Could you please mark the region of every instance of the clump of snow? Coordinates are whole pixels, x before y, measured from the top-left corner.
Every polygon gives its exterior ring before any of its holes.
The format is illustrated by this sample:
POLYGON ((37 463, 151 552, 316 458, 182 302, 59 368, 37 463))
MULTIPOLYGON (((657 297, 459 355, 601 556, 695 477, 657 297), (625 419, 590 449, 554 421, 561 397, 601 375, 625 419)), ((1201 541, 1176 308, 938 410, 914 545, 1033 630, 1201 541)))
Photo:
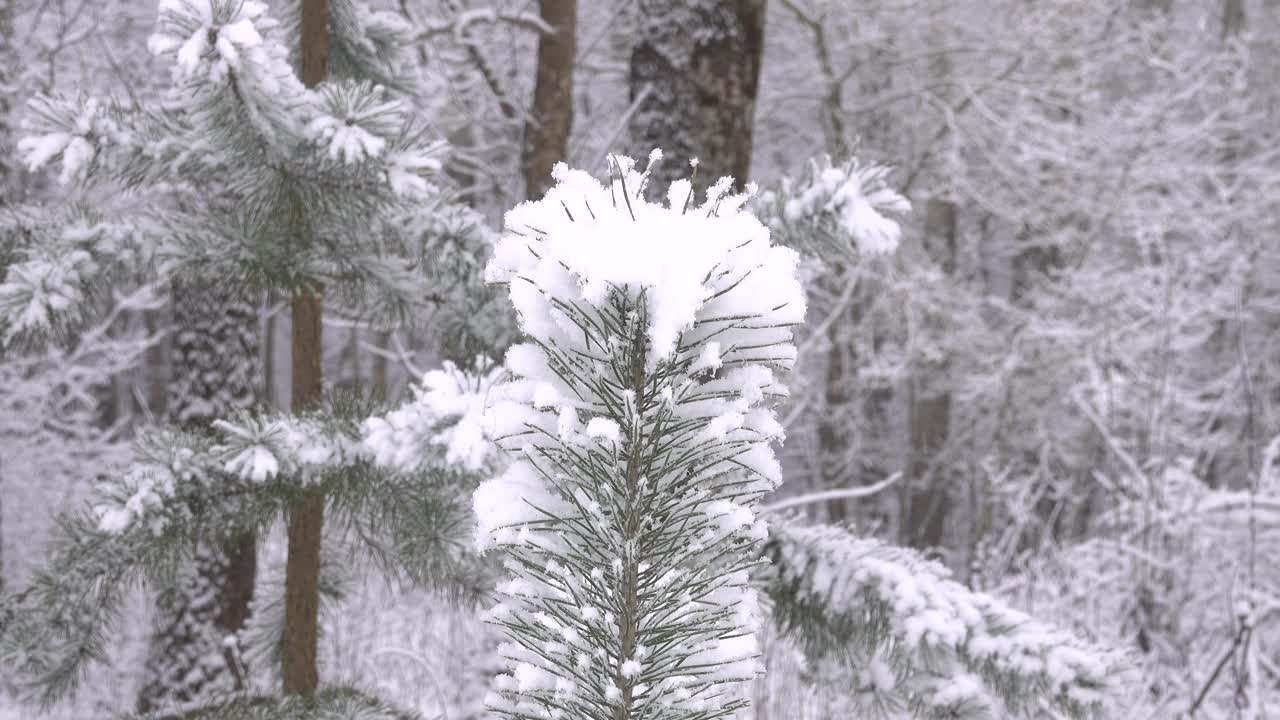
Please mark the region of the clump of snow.
POLYGON ((346 436, 314 418, 278 417, 274 418, 249 418, 239 424, 217 419, 213 426, 222 433, 222 442, 213 448, 213 454, 222 459, 222 470, 245 481, 259 484, 285 474, 305 484, 313 481, 321 472, 359 457, 360 449, 354 438, 346 436))
POLYGON ((72 110, 68 110, 65 105, 47 98, 36 98, 31 101, 31 110, 38 115, 55 115, 60 121, 56 130, 22 138, 16 146, 30 171, 39 170, 56 158, 61 157, 61 170, 57 179, 61 185, 83 177, 96 154, 98 144, 110 143, 119 138, 120 129, 110 118, 97 100, 91 98, 72 110))
POLYGON ((172 433, 161 431, 145 435, 138 440, 137 457, 120 478, 99 488, 99 498, 92 507, 100 531, 109 534, 121 534, 137 523, 151 518, 151 528, 157 528, 156 511, 162 509, 167 501, 175 496, 183 483, 204 483, 209 481, 209 470, 202 457, 190 448, 178 443, 172 433))
POLYGON ((415 197, 426 197, 434 187, 426 178, 440 171, 443 167, 438 155, 444 147, 444 143, 436 143, 422 148, 411 148, 399 149, 388 152, 385 159, 387 170, 387 179, 394 193, 400 196, 415 197))
POLYGON ((588 437, 598 438, 608 442, 615 443, 619 441, 621 433, 618 425, 615 421, 601 417, 597 417, 591 419, 587 424, 585 432, 588 437))
POLYGON ((644 179, 629 159, 620 159, 614 178, 607 184, 561 163, 552 171, 557 183, 540 201, 523 203, 507 213, 504 232, 485 275, 492 282, 507 282, 524 331, 533 338, 558 340, 579 330, 550 305, 549 291, 557 298, 599 308, 609 302, 614 289, 645 296, 648 312, 649 366, 675 354, 679 336, 708 314, 708 304, 725 316, 767 313, 778 323, 800 323, 806 305, 796 275, 797 256, 792 250, 770 245, 768 231, 755 217, 741 209, 747 195, 726 196, 727 185, 712 188, 705 203, 683 210, 681 203, 653 204, 636 194, 644 179), (745 284, 740 291, 715 299, 715 293, 735 281, 745 284), (766 306, 767 301, 778 301, 778 311, 766 306))
POLYGON ((163 0, 160 4, 160 21, 158 29, 149 39, 148 46, 152 53, 159 56, 172 56, 175 63, 175 77, 188 79, 203 71, 213 82, 222 82, 230 72, 241 72, 246 55, 254 62, 266 63, 266 56, 263 52, 264 40, 260 31, 275 27, 276 22, 268 17, 266 4, 255 0, 227 3, 216 0, 163 0))
POLYGON ((314 142, 327 145, 329 158, 336 160, 340 158, 345 164, 353 164, 380 155, 386 146, 386 141, 382 138, 372 134, 359 125, 348 119, 342 119, 327 115, 319 115, 311 121, 307 127, 308 136, 314 142))
POLYGON ((463 370, 451 362, 425 374, 420 386, 414 388, 414 400, 383 416, 370 418, 362 424, 363 449, 371 454, 376 464, 402 471, 414 471, 436 461, 443 449, 445 462, 473 471, 485 469, 494 461, 496 452, 490 420, 486 414, 489 405, 501 399, 500 384, 507 371, 484 358, 477 358, 474 371, 463 370))
POLYGON ((97 267, 88 252, 73 251, 49 258, 37 257, 10 265, 0 288, 0 316, 6 319, 4 343, 8 344, 19 334, 46 334, 57 322, 59 316, 73 312, 84 303, 83 287, 97 267))

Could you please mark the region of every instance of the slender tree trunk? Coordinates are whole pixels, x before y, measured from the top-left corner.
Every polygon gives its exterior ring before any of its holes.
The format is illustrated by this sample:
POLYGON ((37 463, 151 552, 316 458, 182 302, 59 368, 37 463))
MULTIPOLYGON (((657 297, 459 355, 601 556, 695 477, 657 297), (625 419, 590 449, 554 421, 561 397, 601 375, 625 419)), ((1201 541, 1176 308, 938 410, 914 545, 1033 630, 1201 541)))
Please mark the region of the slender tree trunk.
MULTIPOLYGON (((905 499, 900 534, 903 543, 916 548, 937 548, 943 545, 949 501, 949 480, 940 460, 950 429, 951 401, 946 363, 917 363, 908 380, 908 409, 909 445, 902 494, 905 499)), ((926 202, 923 241, 925 253, 948 278, 955 272, 958 210, 948 193, 949 185, 945 177, 937 177, 931 197, 926 202)), ((931 63, 930 76, 944 85, 951 72, 949 57, 942 53, 931 63)), ((943 24, 946 19, 945 12, 930 33, 936 43, 943 46, 948 28, 943 24)))
POLYGON ((726 175, 733 176, 740 187, 747 181, 751 166, 754 113, 760 73, 765 13, 765 0, 706 0, 692 4, 686 0, 638 0, 639 21, 630 61, 629 89, 632 100, 644 96, 629 124, 630 154, 642 163, 652 148, 662 148, 668 160, 656 168, 651 189, 665 188, 670 181, 689 176, 688 159, 699 158, 698 181, 707 185, 726 175))
MULTIPOLYGON (((4 89, 10 86, 14 79, 9 75, 17 66, 12 56, 14 7, 15 0, 0 0, 0 209, 10 202, 10 195, 14 190, 11 185, 8 147, 11 141, 9 128, 11 107, 9 95, 4 89)), ((0 592, 4 591, 3 516, 3 493, 0 493, 0 592)), ((3 463, 0 461, 0 477, 3 472, 3 463)), ((4 485, 0 479, 0 488, 4 485)))
MULTIPOLYGON (((288 511, 284 643, 282 667, 283 689, 286 694, 310 694, 318 685, 317 657, 320 553, 325 498, 317 492, 307 492, 295 501, 288 511)), ((296 293, 291 302, 292 330, 292 407, 295 412, 314 408, 320 403, 322 390, 322 303, 320 290, 296 293)), ((328 16, 327 0, 303 0, 301 28, 301 79, 307 87, 314 87, 325 79, 327 72, 328 36, 327 22, 328 16)))
MULTIPOLYGON (((938 461, 949 434, 951 401, 950 394, 945 386, 946 366, 929 364, 917 369, 909 381, 909 454, 903 487, 907 501, 904 543, 917 548, 936 548, 943 544, 949 498, 947 478, 938 461), (941 378, 943 387, 934 387, 930 381, 941 378)), ((934 196, 926 202, 925 250, 949 277, 954 272, 957 219, 957 209, 954 203, 934 196)))
MULTIPOLYGON (((1245 458, 1244 448, 1254 441, 1248 428, 1252 423, 1252 407, 1245 407, 1243 419, 1237 420, 1241 405, 1251 405, 1246 397, 1243 402, 1224 404, 1229 410, 1213 418, 1209 425, 1210 437, 1229 438, 1222 448, 1215 447, 1208 452, 1204 469, 1205 481, 1211 488, 1226 487, 1237 490, 1248 487, 1251 467, 1245 458), (1237 431, 1237 425, 1244 427, 1237 431)), ((1211 351, 1219 354, 1224 364, 1234 364, 1238 361, 1241 329, 1235 319, 1222 318, 1216 321, 1213 332, 1206 344, 1211 351)), ((1221 39, 1226 44, 1236 41, 1244 29, 1246 18, 1242 0, 1223 0, 1221 23, 1221 39)), ((1241 138, 1238 131, 1232 130, 1225 139, 1221 160, 1222 184, 1230 189, 1237 181, 1241 138)))
MULTIPOLYGON (((370 376, 370 390, 374 399, 379 402, 387 400, 388 396, 388 384, 389 380, 388 373, 388 359, 380 353, 375 353, 371 361, 370 376)), ((384 330, 380 330, 375 335, 373 343, 378 349, 386 349, 390 344, 391 332, 384 330)))
POLYGON ((526 185, 526 197, 532 199, 542 196, 552 185, 550 174, 554 164, 564 160, 573 120, 573 79, 576 49, 576 24, 577 0, 539 0, 541 19, 556 30, 554 35, 542 34, 539 39, 533 106, 525 130, 523 166, 526 185))
POLYGON ((1246 20, 1245 8, 1243 0, 1224 0, 1223 4, 1222 25, 1222 36, 1224 40, 1236 39, 1243 31, 1246 20))
MULTIPOLYGON (((193 566, 158 597, 156 619, 137 707, 143 713, 170 705, 213 699, 217 694, 245 690, 244 666, 236 643, 225 643, 227 637, 235 637, 248 618, 256 571, 256 538, 250 533, 211 544, 201 543, 196 550, 193 566)), ((257 397, 258 339, 257 314, 253 305, 210 284, 198 285, 186 284, 173 286, 175 332, 172 344, 174 377, 168 388, 168 417, 182 426, 200 426, 253 405, 257 397)))
POLYGON ((277 301, 275 292, 267 292, 265 300, 265 307, 268 315, 262 325, 263 340, 262 345, 262 401, 272 407, 278 401, 275 376, 276 368, 276 341, 277 317, 274 311, 277 301))

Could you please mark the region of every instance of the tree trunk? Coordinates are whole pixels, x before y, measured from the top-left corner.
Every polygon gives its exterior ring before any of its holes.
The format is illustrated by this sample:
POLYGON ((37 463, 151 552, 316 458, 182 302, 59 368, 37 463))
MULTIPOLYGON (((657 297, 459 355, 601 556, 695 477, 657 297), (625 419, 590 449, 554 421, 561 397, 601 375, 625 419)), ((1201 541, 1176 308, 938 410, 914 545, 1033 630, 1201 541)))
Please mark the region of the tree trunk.
MULTIPOLYGON (((223 642, 237 634, 248 618, 256 571, 256 538, 249 533, 221 543, 198 545, 192 567, 158 597, 157 616, 137 705, 141 713, 176 704, 210 700, 219 693, 245 690, 244 666, 236 644, 223 642)), ((253 305, 210 284, 197 286, 188 284, 173 287, 175 331, 172 342, 173 377, 167 395, 168 418, 182 426, 198 426, 253 405, 257 396, 258 340, 257 314, 253 305)))
MULTIPOLYGON (((12 57, 14 8, 15 0, 0 0, 0 148, 10 148, 9 128, 11 107, 9 95, 4 91, 14 80, 9 74, 18 66, 12 57)), ((10 194, 13 190, 10 179, 9 153, 0 152, 0 208, 9 203, 10 194)), ((3 521, 3 493, 0 493, 0 594, 4 589, 3 521)), ((4 464, 0 461, 0 474, 4 464)))
POLYGON ((18 59, 13 49, 16 45, 13 41, 16 0, 0 0, 0 148, 7 152, 0 152, 0 208, 9 203, 10 193, 15 190, 10 186, 11 166, 11 157, 8 151, 13 141, 11 137, 10 114, 13 109, 9 90, 17 80, 18 59))
MULTIPOLYGON (((311 694, 318 685, 317 658, 320 552, 324 497, 316 492, 308 492, 293 502, 288 513, 284 642, 282 666, 283 689, 286 694, 311 694)), ((292 409, 296 412, 316 407, 321 400, 322 316, 321 296, 318 289, 313 292, 300 292, 293 297, 291 304, 292 328, 291 346, 292 354, 292 409)), ((324 80, 327 72, 328 36, 327 22, 328 16, 327 0, 303 0, 301 27, 301 78, 306 87, 314 87, 324 80)))
MULTIPOLYGON (((903 544, 920 549, 941 547, 944 541, 949 499, 949 479, 941 466, 940 457, 949 436, 951 403, 946 363, 922 362, 916 364, 908 380, 908 428, 909 442, 905 474, 901 491, 904 501, 901 515, 900 538, 903 544)), ((945 176, 935 177, 934 190, 926 202, 923 241, 924 254, 949 278, 955 272, 958 211, 948 194, 948 182, 945 176)), ((951 74, 949 56, 940 53, 931 63, 930 76, 944 86, 951 74)), ((939 17, 930 32, 934 43, 944 45, 948 28, 939 17)))
POLYGON ((668 159, 655 169, 650 190, 663 193, 669 182, 689 175, 688 159, 699 158, 698 178, 702 184, 711 184, 723 176, 733 176, 740 188, 750 174, 755 106, 760 73, 765 13, 765 0, 705 0, 694 4, 683 0, 638 0, 639 20, 630 62, 629 91, 632 100, 645 96, 630 120, 630 154, 642 163, 652 149, 661 148, 668 159))
POLYGON ((577 0, 540 0, 540 15, 545 22, 556 30, 554 35, 542 34, 539 39, 533 106, 525 130, 522 164, 525 176, 527 198, 534 199, 544 194, 552 185, 550 174, 554 164, 564 160, 573 120, 573 79, 576 49, 576 24, 577 0))
MULTIPOLYGON (((943 544, 948 500, 947 476, 939 470, 939 458, 948 438, 951 402, 950 395, 945 386, 946 366, 929 364, 917 368, 909 381, 909 454, 903 487, 906 499, 903 543, 916 548, 936 548, 943 544), (934 387, 931 379, 941 379, 943 387, 934 387)), ((956 249, 957 209, 954 203, 934 196, 926 203, 925 236, 925 251, 948 276, 953 275, 956 249)))
POLYGON ((1244 4, 1243 0, 1224 0, 1222 20, 1222 36, 1224 40, 1230 40, 1239 37, 1244 28, 1246 19, 1244 4))

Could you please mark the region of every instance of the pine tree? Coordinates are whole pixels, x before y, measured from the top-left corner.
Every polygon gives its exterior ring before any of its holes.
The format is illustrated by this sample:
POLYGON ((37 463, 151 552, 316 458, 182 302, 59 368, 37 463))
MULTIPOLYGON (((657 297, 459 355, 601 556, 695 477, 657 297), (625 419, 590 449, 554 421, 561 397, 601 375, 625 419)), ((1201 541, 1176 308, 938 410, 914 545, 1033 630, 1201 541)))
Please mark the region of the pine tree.
POLYGON ((294 352, 297 414, 242 412, 219 418, 204 428, 165 428, 141 434, 131 467, 99 488, 92 510, 64 516, 54 551, 29 588, 7 599, 0 635, 7 658, 46 703, 73 689, 85 663, 101 657, 125 588, 144 577, 152 587, 166 587, 198 547, 222 547, 286 514, 295 522, 289 562, 300 569, 286 580, 282 672, 286 691, 306 693, 315 687, 316 577, 319 517, 331 507, 336 532, 347 528, 389 572, 459 589, 484 577, 474 566, 454 573, 459 553, 450 532, 464 508, 453 498, 465 477, 444 466, 430 466, 415 474, 380 472, 361 448, 360 422, 370 410, 359 402, 319 398, 317 297, 321 287, 341 311, 379 322, 411 316, 431 295, 415 240, 398 231, 408 217, 440 207, 435 183, 442 146, 431 138, 399 91, 412 85, 403 68, 411 32, 396 14, 371 11, 354 0, 332 0, 321 19, 305 11, 275 21, 261 2, 234 0, 163 0, 151 50, 173 66, 173 89, 166 103, 148 107, 90 98, 41 97, 31 104, 42 131, 19 145, 33 170, 57 162, 62 180, 85 187, 149 193, 145 210, 113 214, 70 206, 49 208, 8 263, 0 290, 0 330, 9 352, 67 340, 93 316, 92 300, 122 278, 158 278, 189 287, 213 284, 242 299, 273 289, 300 297, 294 332, 305 333, 312 352, 294 352), (290 64, 289 37, 311 37, 327 25, 329 79, 310 88, 304 82, 320 78, 312 52, 304 46, 302 79, 290 64), (305 515, 308 533, 296 532, 305 515))
POLYGON ((614 158, 608 185, 560 165, 546 198, 511 210, 488 275, 507 284, 528 341, 507 353, 507 368, 517 377, 493 417, 502 425, 494 431, 514 459, 503 474, 479 487, 475 497, 481 544, 504 549, 513 578, 499 587, 500 603, 489 612, 510 638, 501 650, 509 673, 498 678, 489 706, 507 717, 708 718, 730 716, 745 703, 735 688, 757 672, 753 631, 760 612, 749 580, 765 530, 751 510, 782 478, 769 444, 782 432, 768 405, 786 391, 781 377, 794 358, 789 329, 804 317, 794 251, 770 246, 767 230, 741 208, 747 195, 729 195, 730 178, 715 184, 700 201, 687 180, 671 184, 661 205, 643 199, 650 171, 638 172, 628 158, 614 158))

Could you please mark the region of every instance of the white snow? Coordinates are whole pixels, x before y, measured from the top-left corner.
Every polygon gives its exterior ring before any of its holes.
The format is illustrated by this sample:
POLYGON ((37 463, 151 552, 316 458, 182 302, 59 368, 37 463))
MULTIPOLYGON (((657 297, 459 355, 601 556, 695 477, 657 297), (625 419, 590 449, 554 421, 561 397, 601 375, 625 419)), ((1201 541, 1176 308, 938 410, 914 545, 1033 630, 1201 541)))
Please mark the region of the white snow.
POLYGON ((361 127, 346 120, 326 115, 320 115, 312 120, 307 127, 307 133, 312 140, 318 143, 327 145, 330 159, 340 159, 347 164, 356 164, 366 159, 379 156, 385 148, 386 141, 361 127))
POLYGON ((11 264, 0 286, 0 316, 5 317, 7 326, 3 340, 5 345, 21 334, 42 334, 48 332, 62 315, 74 315, 85 299, 82 288, 98 267, 86 251, 75 250, 55 257, 37 257, 11 264))
POLYGON ((274 22, 266 17, 267 7, 264 3, 248 0, 236 4, 237 12, 229 21, 215 27, 212 0, 170 0, 161 5, 161 25, 149 40, 148 46, 152 53, 159 56, 173 54, 175 77, 190 78, 204 70, 210 80, 221 83, 231 71, 242 72, 247 54, 252 62, 263 63, 267 56, 260 51, 265 42, 255 22, 266 28, 274 27, 274 22))
MULTIPOLYGON (((990 692, 977 673, 988 671, 1020 678, 1024 682, 1047 687, 1052 694, 1068 693, 1085 702, 1097 701, 1119 679, 1117 658, 1108 652, 1082 646, 1071 634, 1042 624, 990 596, 973 592, 948 577, 947 569, 916 557, 911 551, 887 546, 874 539, 856 537, 843 529, 823 526, 803 527, 789 524, 775 528, 772 537, 783 555, 782 582, 793 583, 796 593, 820 603, 828 615, 855 618, 885 612, 897 649, 916 666, 929 666, 936 681, 918 688, 931 705, 947 706, 962 702, 990 705, 990 692), (956 660, 940 666, 930 661, 943 650, 956 660)), ((889 679, 884 676, 873 679, 878 686, 889 679)))
POLYGON ((586 436, 594 438, 601 439, 608 442, 615 443, 619 442, 621 434, 619 426, 615 421, 602 417, 595 417, 588 422, 585 430, 586 436))
POLYGON ((611 289, 628 287, 630 293, 646 292, 649 316, 650 366, 674 354, 678 337, 693 325, 717 288, 706 279, 746 276, 745 287, 719 299, 714 306, 726 315, 768 312, 762 297, 786 306, 772 315, 779 322, 798 322, 803 318, 804 296, 796 279, 797 256, 791 250, 769 245, 767 229, 739 206, 747 197, 722 198, 728 185, 717 185, 704 204, 683 212, 680 204, 655 204, 634 196, 643 178, 625 159, 619 163, 623 175, 606 185, 584 172, 558 165, 552 173, 558 183, 540 201, 523 203, 506 214, 506 230, 486 271, 489 281, 509 282, 511 299, 520 316, 524 331, 535 338, 558 338, 577 329, 560 324, 545 292, 597 308, 608 302, 611 289))

